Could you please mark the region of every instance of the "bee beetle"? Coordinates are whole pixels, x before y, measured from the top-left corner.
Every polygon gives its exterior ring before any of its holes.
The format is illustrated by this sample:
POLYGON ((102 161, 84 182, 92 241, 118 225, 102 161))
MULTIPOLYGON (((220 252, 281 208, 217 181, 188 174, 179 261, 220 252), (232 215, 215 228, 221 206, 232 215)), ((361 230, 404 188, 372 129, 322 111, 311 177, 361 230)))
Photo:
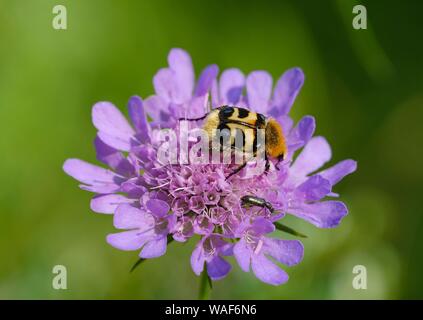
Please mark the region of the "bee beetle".
MULTIPOLYGON (((231 148, 246 152, 251 152, 254 157, 261 146, 257 138, 257 130, 261 129, 264 130, 265 146, 264 145, 266 163, 265 172, 269 171, 269 158, 273 159, 277 161, 276 167, 279 171, 278 164, 285 159, 287 152, 286 141, 280 124, 274 118, 267 118, 262 114, 253 112, 243 108, 225 105, 213 110, 201 118, 191 119, 179 119, 191 121, 204 120, 203 128, 212 139, 213 139, 218 129, 220 133, 227 131, 231 142, 231 148), (235 141, 240 136, 242 139, 241 149, 235 141)), ((243 164, 226 177, 226 179, 242 170, 246 165, 248 161, 245 161, 243 164)), ((222 139, 220 143, 222 147, 222 139)))

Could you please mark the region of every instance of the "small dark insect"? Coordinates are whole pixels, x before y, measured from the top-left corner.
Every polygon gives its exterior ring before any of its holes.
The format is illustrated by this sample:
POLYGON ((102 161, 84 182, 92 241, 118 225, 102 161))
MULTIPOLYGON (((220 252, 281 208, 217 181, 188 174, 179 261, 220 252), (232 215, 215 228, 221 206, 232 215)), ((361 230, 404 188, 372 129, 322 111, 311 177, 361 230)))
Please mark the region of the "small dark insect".
MULTIPOLYGON (((256 206, 268 209, 272 214, 276 212, 270 203, 264 199, 259 197, 249 195, 241 197, 241 202, 242 206, 247 207, 256 206)), ((279 222, 274 222, 275 228, 278 230, 300 237, 307 238, 307 236, 283 224, 279 222)))
POLYGON ((242 206, 246 206, 247 207, 252 206, 256 206, 264 208, 266 208, 272 213, 276 212, 275 211, 271 203, 270 203, 264 199, 259 197, 248 195, 246 196, 244 196, 241 198, 241 202, 242 206))

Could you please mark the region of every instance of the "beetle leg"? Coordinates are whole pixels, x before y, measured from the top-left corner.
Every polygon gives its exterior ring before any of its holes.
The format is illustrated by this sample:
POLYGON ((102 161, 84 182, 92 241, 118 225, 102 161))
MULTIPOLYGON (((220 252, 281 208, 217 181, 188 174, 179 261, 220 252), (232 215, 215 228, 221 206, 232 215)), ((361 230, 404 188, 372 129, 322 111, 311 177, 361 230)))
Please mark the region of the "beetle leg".
POLYGON ((225 180, 227 180, 232 176, 236 174, 242 170, 247 164, 248 161, 245 161, 244 163, 237 168, 226 177, 225 180))
POLYGON ((270 162, 267 156, 267 154, 265 154, 265 174, 268 174, 269 172, 270 166, 270 162))

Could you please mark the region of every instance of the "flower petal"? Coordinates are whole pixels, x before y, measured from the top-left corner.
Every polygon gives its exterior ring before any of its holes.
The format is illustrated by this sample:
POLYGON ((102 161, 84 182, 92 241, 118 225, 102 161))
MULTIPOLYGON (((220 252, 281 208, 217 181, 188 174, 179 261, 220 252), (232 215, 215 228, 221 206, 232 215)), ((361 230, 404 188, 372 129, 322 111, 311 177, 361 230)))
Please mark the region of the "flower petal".
POLYGON ((133 198, 139 198, 147 192, 147 188, 141 185, 137 184, 138 179, 141 180, 141 178, 134 178, 129 180, 122 183, 121 188, 122 192, 126 193, 128 197, 133 198))
POLYGON ((252 261, 252 269, 257 278, 266 283, 273 285, 279 285, 285 283, 289 278, 286 272, 280 268, 275 264, 268 259, 262 254, 253 256, 252 261))
POLYGON ((234 246, 234 244, 232 243, 226 243, 224 240, 223 242, 218 249, 220 255, 225 256, 233 256, 234 254, 233 250, 234 246))
POLYGON ((179 108, 178 112, 179 114, 176 118, 199 118, 203 116, 209 111, 208 104, 208 94, 201 96, 197 96, 191 99, 190 103, 186 105, 184 109, 180 108, 179 108))
POLYGON ((130 199, 122 195, 118 194, 106 194, 104 195, 98 195, 93 198, 92 199, 90 203, 90 207, 93 211, 98 213, 113 214, 118 206, 121 204, 128 203, 132 203, 136 200, 130 199))
POLYGON ((160 257, 166 253, 167 245, 167 239, 165 236, 157 239, 152 240, 146 243, 139 255, 140 258, 144 258, 144 259, 160 257))
POLYGON ((117 229, 132 229, 137 228, 141 232, 148 230, 153 228, 155 223, 154 217, 150 214, 143 211, 129 204, 122 204, 116 208, 114 217, 113 221, 114 225, 117 229))
POLYGON ((213 80, 210 91, 210 100, 212 108, 215 108, 220 106, 219 89, 218 81, 217 78, 214 80, 213 80))
POLYGON ((337 226, 340 222, 342 218, 348 214, 348 210, 344 203, 339 201, 324 201, 310 204, 302 203, 298 204, 295 206, 290 206, 287 210, 287 212, 305 220, 320 228, 332 228, 337 226))
POLYGON ((275 116, 288 114, 304 82, 304 76, 303 71, 299 68, 293 68, 286 71, 280 78, 277 83, 275 87, 273 99, 273 103, 275 106, 271 113, 275 116))
POLYGON ((314 117, 310 116, 304 116, 298 123, 289 133, 287 138, 288 142, 288 149, 291 154, 301 147, 305 145, 311 138, 315 130, 316 124, 315 126, 315 121, 314 117))
POLYGON ((228 262, 218 255, 215 255, 212 259, 206 262, 207 266, 207 272, 211 279, 214 280, 218 280, 223 278, 228 274, 231 269, 231 265, 228 262))
POLYGON ((123 155, 120 151, 116 149, 111 147, 102 140, 97 136, 94 141, 94 145, 96 150, 96 155, 97 159, 107 165, 113 169, 118 173, 125 176, 129 176, 135 173, 134 167, 123 155))
POLYGON ((219 70, 218 66, 213 64, 206 67, 202 72, 198 80, 197 85, 195 91, 195 96, 201 96, 206 95, 209 90, 211 90, 213 82, 214 82, 218 74, 219 70))
MULTIPOLYGON (((291 130, 293 126, 293 122, 295 122, 288 116, 286 115, 282 115, 278 117, 276 119, 280 124, 282 126, 282 130, 285 136, 288 137, 288 134, 291 130)), ((289 141, 288 139, 288 143, 289 145, 289 141)))
POLYGON ((131 144, 131 140, 135 132, 121 112, 112 104, 108 102, 98 102, 93 106, 92 113, 92 120, 94 125, 99 131, 99 137, 106 143, 115 148, 120 150, 129 151, 131 144))
POLYGON ((182 102, 178 98, 178 90, 174 72, 168 68, 161 68, 155 75, 153 79, 153 83, 156 94, 162 98, 166 103, 175 102, 182 102))
POLYGON ((153 95, 145 99, 143 104, 148 115, 155 121, 150 124, 154 126, 156 125, 160 125, 165 128, 168 122, 169 124, 170 116, 169 111, 168 104, 163 98, 157 95, 153 95))
POLYGON ((142 234, 137 230, 130 230, 132 231, 118 232, 120 233, 109 234, 106 239, 107 243, 118 249, 127 251, 140 249, 152 236, 149 234, 142 234))
POLYGON ((196 233, 202 235, 207 235, 211 234, 215 226, 206 215, 199 215, 195 218, 193 228, 195 232, 196 233))
POLYGON ((176 82, 177 86, 177 100, 172 102, 181 103, 190 99, 192 95, 194 87, 194 72, 192 63, 190 55, 185 51, 179 48, 175 48, 170 51, 168 57, 168 61, 170 69, 174 72, 174 78, 176 82))
POLYGON ((251 255, 251 251, 247 244, 243 238, 242 238, 233 246, 233 251, 235 258, 239 265, 242 270, 246 272, 249 272, 250 267, 251 255))
POLYGON ((204 268, 204 264, 205 260, 203 246, 203 240, 196 245, 196 246, 193 252, 192 253, 190 260, 192 269, 196 275, 200 275, 202 272, 204 268))
POLYGON ((82 185, 84 184, 78 186, 83 190, 95 193, 102 194, 108 194, 120 191, 120 186, 116 184, 108 184, 88 185, 82 185))
POLYGON ((170 209, 169 205, 164 201, 157 199, 151 199, 146 202, 146 206, 149 211, 154 215, 158 217, 162 217, 166 215, 170 209))
POLYGON ((131 143, 127 141, 113 135, 108 134, 104 132, 97 132, 97 137, 103 141, 106 144, 118 150, 129 152, 131 147, 131 143))
POLYGON ((271 256, 279 262, 288 266, 292 266, 297 264, 303 259, 304 248, 301 242, 297 240, 283 240, 271 238, 265 238, 265 247, 266 253, 271 256))
POLYGON ((150 126, 147 120, 142 99, 138 96, 134 96, 129 99, 128 105, 128 109, 129 115, 135 128, 137 133, 137 137, 140 142, 145 142, 149 141, 150 137, 150 126))
POLYGON ((186 241, 193 236, 194 232, 192 218, 186 218, 186 216, 181 218, 175 223, 175 227, 172 229, 173 237, 176 241, 180 242, 184 242, 186 241))
POLYGON ((331 150, 329 145, 325 138, 319 136, 313 138, 307 143, 302 151, 298 156, 293 164, 290 169, 290 175, 301 177, 305 177, 306 175, 315 171, 324 165, 331 157, 331 150))
POLYGON ((329 180, 332 185, 336 184, 347 175, 353 173, 357 168, 357 162, 353 160, 348 159, 342 161, 331 167, 325 170, 320 172, 319 175, 328 180, 329 180))
POLYGON ((267 219, 263 217, 259 217, 255 219, 251 226, 251 227, 256 233, 261 235, 273 232, 275 229, 275 227, 272 222, 271 222, 267 219))
POLYGON ((246 83, 248 102, 249 107, 253 110, 257 112, 266 114, 268 110, 269 100, 271 95, 272 87, 272 78, 268 72, 262 71, 254 71, 249 74, 247 78, 246 83))
POLYGON ((65 161, 63 166, 63 170, 69 175, 75 179, 83 183, 92 185, 111 184, 116 185, 120 177, 110 170, 99 167, 79 159, 69 159, 65 161))
POLYGON ((295 191, 296 196, 304 200, 311 201, 315 201, 319 200, 328 195, 331 191, 331 184, 328 180, 324 178, 320 175, 315 175, 309 178, 299 186, 297 188, 295 191))
POLYGON ((239 69, 232 68, 224 71, 221 76, 219 81, 220 103, 221 105, 230 104, 234 105, 238 103, 240 99, 245 82, 245 78, 243 74, 239 69))

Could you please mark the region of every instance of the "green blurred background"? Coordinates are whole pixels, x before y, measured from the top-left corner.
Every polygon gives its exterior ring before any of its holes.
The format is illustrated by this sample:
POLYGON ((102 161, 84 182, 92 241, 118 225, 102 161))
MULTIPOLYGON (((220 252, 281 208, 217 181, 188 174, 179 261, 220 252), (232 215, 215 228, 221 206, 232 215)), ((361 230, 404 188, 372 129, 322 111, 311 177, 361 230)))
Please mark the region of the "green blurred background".
POLYGON ((359 171, 335 187, 351 210, 339 228, 328 230, 319 229, 289 216, 287 223, 309 235, 305 242, 305 258, 301 264, 288 270, 291 280, 285 285, 274 287, 262 283, 251 274, 244 273, 236 266, 226 279, 215 283, 213 298, 268 299, 372 299, 423 298, 423 244, 419 235, 423 227, 421 203, 423 174, 422 157, 423 82, 422 1, 224 1, 139 1, 83 0, 65 1, 0 0, 0 116, 1 126, 0 151, 0 298, 49 299, 121 298, 140 299, 196 298, 199 280, 190 269, 189 259, 194 243, 182 244, 173 243, 164 257, 147 262, 132 274, 128 272, 138 253, 118 251, 105 243, 105 236, 113 231, 111 216, 94 214, 89 209, 90 194, 78 189, 77 182, 64 174, 62 164, 66 158, 76 157, 96 162, 92 142, 95 135, 90 116, 91 106, 98 100, 110 100, 126 112, 127 99, 135 93, 145 97, 153 93, 152 78, 157 69, 165 66, 167 53, 174 46, 190 51, 197 73, 209 63, 217 63, 221 68, 238 67, 246 73, 259 69, 269 70, 276 79, 287 67, 300 66, 306 74, 306 82, 293 108, 293 117, 297 120, 305 114, 315 115, 317 122, 317 134, 326 136, 333 147, 333 163, 346 158, 358 159, 359 171), (358 3, 366 5, 368 13, 368 30, 352 29, 352 7, 358 3), (52 267, 57 264, 66 265, 68 273, 68 290, 52 289, 52 267), (52 7, 58 4, 66 5, 68 13, 68 30, 52 29, 52 7), (354 290, 351 284, 355 265, 366 265, 368 275, 367 290, 354 290))

